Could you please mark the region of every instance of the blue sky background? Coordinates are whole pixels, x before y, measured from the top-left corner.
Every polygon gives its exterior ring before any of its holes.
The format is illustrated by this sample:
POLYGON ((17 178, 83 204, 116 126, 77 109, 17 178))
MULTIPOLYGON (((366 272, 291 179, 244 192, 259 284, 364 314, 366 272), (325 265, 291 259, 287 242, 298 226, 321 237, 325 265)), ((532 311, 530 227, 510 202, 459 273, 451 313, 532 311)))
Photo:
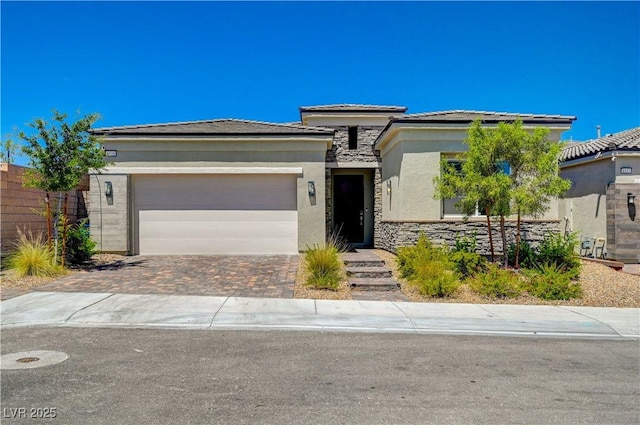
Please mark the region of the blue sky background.
POLYGON ((577 115, 578 119, 563 138, 578 140, 594 139, 598 123, 604 135, 640 125, 640 2, 534 2, 403 2, 282 2, 278 3, 220 2, 1 2, 1 133, 3 137, 38 117, 49 118, 52 107, 71 114, 97 112, 104 116, 97 126, 137 124, 232 117, 280 122, 299 121, 298 106, 334 103, 360 103, 406 105, 411 113, 457 109, 577 115))

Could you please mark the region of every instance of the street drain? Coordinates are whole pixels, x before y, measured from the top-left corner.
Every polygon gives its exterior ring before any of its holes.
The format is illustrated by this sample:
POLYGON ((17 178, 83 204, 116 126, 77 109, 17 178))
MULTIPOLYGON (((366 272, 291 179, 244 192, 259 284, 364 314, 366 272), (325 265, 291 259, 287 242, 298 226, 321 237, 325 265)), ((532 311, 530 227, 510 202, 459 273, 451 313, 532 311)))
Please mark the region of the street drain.
POLYGON ((69 357, 66 353, 54 351, 42 351, 35 351, 11 353, 0 356, 0 369, 28 369, 48 366, 60 363, 67 359, 69 357))
POLYGON ((22 363, 29 363, 39 361, 40 359, 36 357, 24 357, 16 360, 17 362, 22 363))

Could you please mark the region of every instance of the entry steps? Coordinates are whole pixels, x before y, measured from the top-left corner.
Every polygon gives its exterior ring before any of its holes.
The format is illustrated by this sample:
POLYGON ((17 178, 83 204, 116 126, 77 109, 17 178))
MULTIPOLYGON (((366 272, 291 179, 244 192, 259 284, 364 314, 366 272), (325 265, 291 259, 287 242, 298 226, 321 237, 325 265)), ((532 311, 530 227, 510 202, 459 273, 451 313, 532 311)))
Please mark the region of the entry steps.
POLYGON ((349 284, 353 289, 357 289, 363 291, 390 291, 399 289, 400 285, 392 276, 391 270, 385 267, 384 261, 374 253, 369 250, 363 249, 358 249, 354 252, 343 253, 342 258, 344 262, 349 284))

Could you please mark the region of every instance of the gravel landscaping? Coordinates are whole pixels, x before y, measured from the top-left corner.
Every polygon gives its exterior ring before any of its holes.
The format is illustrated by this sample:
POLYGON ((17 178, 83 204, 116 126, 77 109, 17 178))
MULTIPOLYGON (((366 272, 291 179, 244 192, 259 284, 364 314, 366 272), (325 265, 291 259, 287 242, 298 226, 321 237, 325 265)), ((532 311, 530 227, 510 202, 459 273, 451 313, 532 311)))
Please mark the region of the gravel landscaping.
POLYGON ((384 250, 374 250, 385 262, 386 266, 392 270, 394 278, 400 282, 402 292, 414 302, 432 302, 455 303, 540 305, 594 306, 599 307, 640 307, 640 276, 620 271, 616 271, 604 265, 591 262, 583 261, 579 282, 583 291, 582 298, 565 301, 545 301, 526 294, 515 298, 507 299, 496 299, 483 297, 471 291, 467 285, 463 285, 459 291, 453 297, 443 298, 433 298, 420 295, 415 288, 409 285, 407 281, 399 276, 397 269, 396 256, 384 250))

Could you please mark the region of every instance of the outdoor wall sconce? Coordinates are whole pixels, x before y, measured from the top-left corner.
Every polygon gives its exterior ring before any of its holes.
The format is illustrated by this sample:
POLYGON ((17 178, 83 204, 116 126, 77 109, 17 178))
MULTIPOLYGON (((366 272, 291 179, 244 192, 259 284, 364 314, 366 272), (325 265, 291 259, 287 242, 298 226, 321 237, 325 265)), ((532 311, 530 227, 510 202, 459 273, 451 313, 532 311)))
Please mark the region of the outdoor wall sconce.
POLYGON ((630 205, 635 204, 635 195, 634 195, 631 193, 627 193, 628 204, 630 205))
POLYGON ((315 185, 314 181, 309 181, 308 184, 308 193, 310 197, 315 197, 316 194, 315 189, 315 185))
POLYGON ((111 181, 106 181, 105 184, 105 194, 108 198, 109 197, 113 196, 113 192, 112 183, 111 181))
POLYGON ((391 194, 391 180, 387 180, 387 193, 390 194, 391 194))

